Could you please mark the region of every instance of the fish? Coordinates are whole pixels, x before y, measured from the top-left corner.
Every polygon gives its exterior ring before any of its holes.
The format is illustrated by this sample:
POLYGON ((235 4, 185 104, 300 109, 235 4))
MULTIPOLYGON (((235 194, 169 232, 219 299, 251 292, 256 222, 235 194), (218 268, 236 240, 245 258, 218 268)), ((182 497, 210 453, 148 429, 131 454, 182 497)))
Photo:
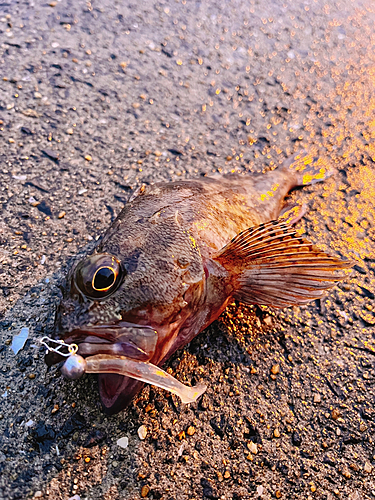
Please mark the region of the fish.
MULTIPOLYGON (((161 368, 174 352, 187 344, 223 313, 229 303, 235 299, 246 304, 255 304, 281 308, 305 304, 312 300, 321 298, 326 291, 347 275, 341 271, 352 267, 350 262, 325 253, 296 232, 294 225, 305 213, 306 207, 288 204, 284 199, 292 189, 325 180, 330 173, 324 168, 316 169, 310 156, 297 153, 278 167, 265 173, 244 175, 235 173, 143 186, 127 203, 92 251, 72 264, 62 284, 52 340, 69 348, 68 358, 62 370, 67 378, 77 378, 85 372, 98 374, 99 393, 104 411, 110 415, 124 410, 146 382, 165 388, 179 395, 184 402, 195 401, 206 389, 202 384, 192 387, 184 386, 161 368)), ((63 359, 59 351, 51 348, 45 358, 49 366, 63 359)))

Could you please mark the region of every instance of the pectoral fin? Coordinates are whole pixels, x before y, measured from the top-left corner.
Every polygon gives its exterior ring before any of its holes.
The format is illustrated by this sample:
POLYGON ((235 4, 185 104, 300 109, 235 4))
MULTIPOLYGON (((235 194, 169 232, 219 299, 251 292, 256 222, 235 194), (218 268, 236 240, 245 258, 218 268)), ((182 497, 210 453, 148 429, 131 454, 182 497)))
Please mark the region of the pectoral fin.
POLYGON ((281 307, 304 304, 311 300, 320 298, 325 290, 334 286, 335 282, 342 280, 346 275, 334 273, 337 270, 350 268, 352 264, 348 261, 343 261, 325 253, 303 238, 297 235, 295 230, 287 222, 280 221, 273 221, 250 228, 240 233, 216 255, 215 259, 229 271, 233 277, 233 296, 239 300, 246 303, 281 307))

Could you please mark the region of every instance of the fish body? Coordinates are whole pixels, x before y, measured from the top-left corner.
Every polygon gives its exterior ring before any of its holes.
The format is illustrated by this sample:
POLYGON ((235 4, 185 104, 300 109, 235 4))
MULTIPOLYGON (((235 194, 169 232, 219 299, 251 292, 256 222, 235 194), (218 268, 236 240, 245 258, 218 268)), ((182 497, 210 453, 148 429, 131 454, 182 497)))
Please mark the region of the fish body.
MULTIPOLYGON (((78 345, 78 353, 84 357, 95 355, 123 357, 160 366, 177 350, 188 343, 219 316, 234 297, 244 302, 271 305, 278 307, 303 303, 318 297, 340 277, 334 275, 334 270, 348 267, 347 263, 325 254, 295 234, 290 224, 302 216, 284 208, 284 198, 291 189, 322 178, 322 174, 312 173, 301 160, 293 158, 276 170, 260 175, 228 175, 147 186, 128 202, 91 254, 72 266, 63 285, 63 296, 57 312, 55 338, 78 345)), ((99 387, 104 410, 111 415, 125 408, 142 386, 141 381, 115 373, 100 373, 99 387)), ((56 363, 56 356, 47 355, 48 364, 56 363)))

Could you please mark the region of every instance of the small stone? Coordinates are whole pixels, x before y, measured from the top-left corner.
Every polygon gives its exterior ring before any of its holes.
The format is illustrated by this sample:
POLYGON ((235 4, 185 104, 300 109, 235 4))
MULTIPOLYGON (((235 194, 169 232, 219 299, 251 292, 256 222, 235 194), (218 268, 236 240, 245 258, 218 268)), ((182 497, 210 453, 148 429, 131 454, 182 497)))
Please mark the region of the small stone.
POLYGON ((70 135, 72 135, 74 132, 73 128, 68 128, 70 129, 67 129, 66 133, 70 135))
POLYGON ((91 155, 87 154, 86 156, 85 154, 85 160, 90 161, 92 161, 92 159, 91 155))
POLYGON ((28 376, 29 380, 30 378, 31 380, 36 378, 36 375, 34 373, 30 373, 28 376))
POLYGON ((129 442, 128 437, 125 436, 117 440, 116 444, 122 448, 125 449, 128 447, 129 442))
POLYGON ((144 425, 143 425, 139 427, 137 432, 140 440, 144 440, 146 438, 147 434, 147 427, 144 425))
POLYGON ((138 109, 140 106, 140 104, 136 102, 132 104, 132 106, 134 109, 138 109))
POLYGON ((262 495, 264 491, 264 487, 260 485, 260 486, 257 487, 257 493, 260 497, 262 495))
POLYGON ((162 156, 162 152, 158 150, 156 150, 155 152, 154 150, 154 154, 157 158, 158 157, 162 156))
POLYGON ((14 139, 10 138, 9 137, 8 141, 11 145, 12 144, 15 142, 14 139))
POLYGON ((127 67, 127 62, 124 62, 124 61, 120 63, 121 68, 124 69, 127 67))
POLYGON ((292 444, 295 446, 300 446, 302 442, 302 439, 300 435, 297 431, 294 431, 292 435, 292 444))
POLYGON ((141 497, 143 498, 147 497, 150 490, 148 486, 146 485, 147 486, 143 486, 141 490, 141 497))
POLYGON ((59 409, 59 405, 57 404, 56 403, 51 411, 52 414, 55 414, 59 409))
POLYGON ((193 426, 189 426, 187 430, 187 435, 192 436, 195 434, 196 430, 193 426))
POLYGON ((321 403, 321 395, 317 393, 313 395, 315 396, 314 397, 313 399, 314 403, 321 403))
POLYGON ((369 474, 371 473, 373 468, 371 464, 367 461, 366 460, 364 467, 364 471, 369 474))
POLYGON ((337 420, 340 416, 340 413, 338 409, 333 409, 331 413, 331 417, 333 420, 337 420))
POLYGON ((272 320, 271 316, 266 316, 263 321, 266 325, 271 326, 272 324, 272 320))
POLYGON ((361 423, 359 427, 360 432, 365 432, 367 430, 367 426, 363 423, 361 423))
POLYGON ((276 364, 272 366, 271 371, 272 374, 277 375, 280 371, 280 365, 278 364, 276 364))
POLYGON ((273 433, 273 434, 275 438, 279 438, 281 434, 280 433, 279 429, 277 428, 276 428, 273 433))
POLYGON ((42 98, 42 94, 38 92, 34 92, 34 96, 36 99, 40 99, 42 98))
POLYGON ((253 441, 249 441, 247 444, 247 446, 250 452, 254 454, 254 455, 258 453, 258 449, 257 444, 252 442, 253 441))
POLYGON ((342 469, 342 474, 345 478, 349 479, 351 478, 351 474, 347 467, 344 467, 343 471, 342 469))
POLYGON ((50 8, 51 7, 55 7, 57 4, 57 2, 55 1, 53 1, 49 3, 50 8))
POLYGON ((42 495, 42 491, 38 490, 40 491, 36 491, 34 495, 34 498, 41 498, 43 494, 42 495))
POLYGON ((310 491, 314 493, 317 489, 315 484, 313 483, 311 483, 310 489, 312 490, 310 491))
POLYGON ((223 477, 226 479, 230 478, 230 472, 227 470, 226 470, 223 477))
POLYGON ((276 490, 275 495, 275 497, 279 499, 280 498, 282 497, 282 493, 278 490, 276 490))
POLYGON ((179 432, 177 436, 180 441, 183 439, 185 439, 185 430, 184 432, 183 430, 179 432))
POLYGON ((65 218, 63 217, 67 214, 66 213, 65 211, 61 211, 58 215, 59 220, 60 219, 65 218))
POLYGON ((28 108, 30 109, 23 110, 22 112, 25 116, 37 118, 39 117, 39 115, 35 110, 28 108))
POLYGON ((112 463, 112 467, 116 468, 117 466, 118 468, 118 464, 119 465, 117 461, 113 461, 112 463))

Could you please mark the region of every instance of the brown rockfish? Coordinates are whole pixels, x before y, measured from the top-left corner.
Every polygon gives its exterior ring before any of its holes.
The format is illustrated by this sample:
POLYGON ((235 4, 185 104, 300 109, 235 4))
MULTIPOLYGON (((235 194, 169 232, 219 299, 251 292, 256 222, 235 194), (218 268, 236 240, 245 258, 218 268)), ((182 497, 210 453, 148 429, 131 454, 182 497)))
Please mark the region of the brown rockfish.
MULTIPOLYGON (((326 177, 325 169, 313 170, 307 159, 295 156, 280 167, 264 174, 250 175, 229 174, 216 177, 157 184, 141 188, 138 194, 130 200, 101 239, 92 253, 73 265, 62 288, 63 296, 57 312, 54 338, 74 347, 63 371, 69 377, 76 378, 84 372, 99 373, 99 389, 105 412, 113 414, 125 408, 146 381, 178 393, 182 384, 159 368, 175 351, 188 343, 218 317, 233 298, 245 303, 281 307, 304 304, 318 298, 344 276, 335 274, 336 270, 350 267, 349 263, 328 255, 298 235, 291 225, 303 216, 302 208, 284 206, 284 198, 291 189, 322 180, 326 177), (76 372, 75 357, 83 367, 76 372)), ((188 387, 186 401, 195 400, 205 388, 197 385, 196 391, 188 387)), ((49 365, 62 359, 59 355, 49 352, 45 358, 49 365)))

